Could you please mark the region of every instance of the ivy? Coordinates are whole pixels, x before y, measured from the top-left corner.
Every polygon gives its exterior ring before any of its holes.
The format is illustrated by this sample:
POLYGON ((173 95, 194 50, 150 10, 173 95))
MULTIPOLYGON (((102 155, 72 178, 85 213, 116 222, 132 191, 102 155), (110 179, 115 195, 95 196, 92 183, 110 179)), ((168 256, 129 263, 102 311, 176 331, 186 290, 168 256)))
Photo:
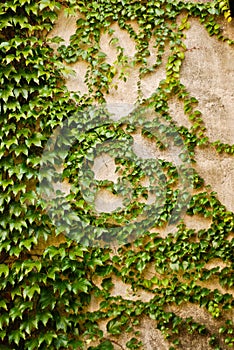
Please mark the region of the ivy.
POLYGON ((180 81, 181 68, 188 52, 184 42, 192 18, 198 19, 210 35, 232 46, 234 41, 222 35, 220 20, 222 15, 229 23, 231 19, 230 2, 217 0, 212 2, 190 2, 163 0, 158 1, 8 0, 0 4, 0 56, 1 60, 0 81, 0 185, 1 189, 0 208, 0 347, 8 349, 86 349, 90 350, 135 349, 145 349, 141 332, 141 322, 143 318, 151 319, 167 340, 171 349, 180 349, 184 334, 205 337, 213 349, 228 349, 234 346, 233 327, 233 288, 234 214, 225 208, 194 168, 196 149, 212 149, 233 157, 233 146, 218 140, 213 143, 209 140, 197 100, 180 81), (138 97, 134 111, 119 121, 113 121, 105 105, 105 97, 116 80, 127 81, 129 66, 137 71, 138 97), (140 160, 133 151, 134 133, 139 130, 142 138, 149 140, 160 150, 165 150, 172 144, 180 149, 178 165, 161 158, 156 163, 149 159, 140 160), (66 47, 59 36, 52 39, 47 36, 57 20, 59 11, 63 11, 68 16, 79 16, 75 31, 66 47), (84 81, 89 89, 87 94, 69 92, 64 84, 71 71, 66 65, 82 61, 88 65, 84 81), (115 162, 116 170, 121 174, 117 182, 95 179, 92 169, 95 158, 107 153, 115 162), (71 203, 72 212, 64 216, 64 196, 58 193, 55 201, 51 200, 48 204, 54 206, 52 216, 38 189, 43 188, 44 194, 51 195, 53 181, 62 177, 70 183, 71 190, 65 201, 71 203), (96 214, 93 202, 96 195, 102 189, 122 196, 124 207, 109 213, 96 214), (165 77, 147 100, 142 97, 141 82, 144 77, 157 71, 166 59, 165 77), (169 104, 173 96, 182 102, 185 114, 192 127, 178 126, 170 115, 169 104), (204 325, 192 317, 184 318, 177 315, 175 306, 184 307, 185 303, 201 308, 208 317, 204 325), (135 55, 129 58, 111 26, 115 23, 135 42, 135 55), (197 230, 188 228, 180 218, 181 211, 186 211, 187 216, 204 218, 210 221, 209 228, 197 230), (111 47, 116 53, 116 61, 110 64, 100 46, 100 39, 103 33, 109 34, 111 47), (130 296, 112 294, 117 280, 124 284, 130 296), (51 137, 58 127, 65 131, 67 126, 75 132, 61 134, 51 145, 51 137), (176 225, 176 231, 162 237, 161 232, 169 222, 176 225), (161 199, 160 204, 148 205, 147 200, 153 192, 161 199), (155 61, 149 64, 150 40, 157 52, 155 61), (108 244, 115 236, 119 241, 118 247, 111 248, 108 244), (144 292, 152 294, 150 300, 146 302, 142 296, 144 292), (56 169, 62 160, 64 169, 61 175, 56 169), (151 185, 145 186, 140 182, 147 176, 151 185), (215 259, 223 263, 214 267, 208 267, 215 259), (212 289, 209 284, 215 280, 218 289, 212 289), (150 122, 144 116, 148 113, 154 116, 150 122), (187 190, 181 195, 181 182, 187 190), (60 226, 56 225, 56 217, 60 218, 60 226), (134 30, 133 21, 138 25, 138 30, 134 30), (144 221, 138 222, 140 216, 146 217, 144 221), (64 149, 73 142, 68 152, 64 149), (127 334, 126 340, 121 338, 123 333, 127 334))

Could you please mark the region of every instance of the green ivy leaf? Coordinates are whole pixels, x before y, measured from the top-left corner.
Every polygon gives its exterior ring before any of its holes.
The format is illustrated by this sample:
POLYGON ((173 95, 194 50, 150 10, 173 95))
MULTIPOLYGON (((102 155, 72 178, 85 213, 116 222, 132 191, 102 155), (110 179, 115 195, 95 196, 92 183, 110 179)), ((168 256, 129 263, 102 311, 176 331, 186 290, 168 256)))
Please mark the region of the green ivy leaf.
POLYGON ((39 295, 40 293, 40 289, 39 285, 35 284, 32 286, 26 286, 23 291, 23 295, 24 299, 28 298, 30 300, 32 299, 36 291, 39 295))
POLYGON ((8 266, 4 264, 0 264, 0 276, 1 278, 3 274, 5 278, 9 275, 9 268, 8 266))
POLYGON ((72 290, 74 294, 76 294, 80 291, 86 293, 88 293, 89 290, 92 285, 89 280, 81 278, 80 279, 72 283, 71 287, 71 291, 72 290))
POLYGON ((1 299, 0 302, 0 308, 2 308, 6 310, 8 310, 8 308, 5 300, 1 299))

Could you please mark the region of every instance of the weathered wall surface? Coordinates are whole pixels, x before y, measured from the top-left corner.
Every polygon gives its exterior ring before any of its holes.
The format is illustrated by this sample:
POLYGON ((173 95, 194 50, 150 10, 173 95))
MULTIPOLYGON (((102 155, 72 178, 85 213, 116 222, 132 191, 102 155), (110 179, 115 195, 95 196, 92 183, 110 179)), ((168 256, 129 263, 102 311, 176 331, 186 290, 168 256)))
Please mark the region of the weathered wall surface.
MULTIPOLYGON (((187 47, 186 58, 183 64, 181 75, 181 81, 199 102, 198 108, 201 112, 207 129, 206 133, 211 141, 222 140, 222 142, 232 144, 234 139, 234 121, 233 117, 234 95, 234 76, 233 71, 234 53, 233 48, 219 41, 214 37, 210 37, 202 25, 195 19, 191 21, 191 28, 187 31, 185 43, 187 47)), ((234 160, 232 156, 218 155, 212 148, 208 153, 200 148, 196 155, 197 169, 201 176, 205 178, 207 185, 211 185, 221 201, 230 211, 234 211, 234 199, 233 195, 234 185, 234 160)), ((136 102, 138 73, 137 69, 129 68, 127 82, 117 81, 118 89, 113 86, 105 97, 108 104, 128 104, 132 105, 136 102)), ((66 18, 61 11, 56 25, 50 35, 51 37, 58 35, 64 39, 64 44, 68 46, 70 36, 75 33, 77 17, 66 18)), ((87 67, 84 61, 69 65, 76 72, 67 81, 68 90, 84 93, 88 91, 84 79, 87 67)), ((165 78, 165 71, 166 57, 163 63, 156 73, 146 76, 142 82, 142 91, 145 98, 150 97, 157 87, 160 81, 165 78)), ((121 45, 125 50, 125 54, 131 58, 135 52, 134 42, 125 31, 120 29, 116 24, 112 26, 121 45)), ((191 126, 188 118, 184 114, 182 105, 179 101, 173 100, 170 106, 173 119, 177 121, 178 125, 191 126)), ((110 38, 107 33, 102 35, 100 44, 103 52, 107 54, 107 62, 112 63, 116 60, 116 53, 109 44, 110 38)), ((224 34, 234 40, 234 23, 222 23, 224 34)), ((149 60, 154 63, 156 55, 151 44, 151 53, 149 60)))
MULTIPOLYGON (((199 101, 198 109, 202 112, 202 117, 207 128, 206 133, 210 141, 220 140, 226 143, 233 144, 234 138, 234 118, 233 114, 234 100, 234 72, 233 68, 234 56, 233 48, 219 41, 214 37, 210 37, 202 26, 196 19, 190 20, 191 27, 187 30, 185 43, 187 47, 186 57, 183 63, 181 74, 181 81, 192 95, 199 101)), ((195 155, 196 163, 195 168, 204 180, 206 185, 210 185, 213 191, 217 192, 219 200, 224 204, 229 211, 234 211, 234 157, 223 154, 219 155, 211 146, 209 150, 201 148, 197 150, 195 155)), ((128 68, 128 78, 126 82, 116 80, 114 83, 118 84, 118 89, 112 88, 106 98, 108 104, 127 104, 131 107, 135 103, 137 96, 137 89, 138 73, 136 68, 128 68)), ((163 338, 160 332, 156 330, 154 321, 144 318, 139 326, 143 332, 142 341, 146 350, 169 350, 168 343, 163 338)), ((70 36, 76 31, 76 17, 66 18, 62 11, 53 30, 50 34, 51 37, 58 35, 64 39, 64 43, 68 46, 70 36)), ((67 86, 69 90, 87 93, 87 87, 84 81, 87 66, 83 61, 71 65, 76 74, 67 79, 67 86)), ((161 67, 155 73, 147 75, 142 82, 142 94, 147 99, 156 89, 160 81, 165 78, 166 55, 161 67)), ((183 317, 193 316, 196 321, 205 323, 209 319, 211 326, 213 322, 210 315, 203 309, 188 304, 174 310, 183 317)), ((129 286, 116 279, 112 293, 114 295, 120 295, 130 299, 139 298, 143 300, 148 300, 152 297, 150 293, 138 291, 138 296, 134 296, 129 286)), ((179 125, 190 126, 190 122, 184 113, 182 104, 179 100, 174 99, 170 100, 170 113, 179 125)), ((135 45, 126 32, 113 25, 115 32, 127 56, 133 57, 135 52, 135 45)), ((115 180, 111 160, 107 158, 102 161, 96 163, 96 177, 115 180)), ((181 348, 187 350, 191 349, 202 350, 209 349, 209 345, 204 337, 194 339, 192 336, 185 336, 181 348)), ((187 226, 195 229, 208 228, 211 220, 196 215, 192 217, 185 216, 184 220, 187 226)), ((97 210, 110 211, 121 202, 114 203, 111 196, 104 193, 97 198, 97 210)), ((116 52, 109 45, 110 37, 106 33, 101 38, 101 48, 107 55, 107 61, 112 64, 116 59, 116 52)), ((144 157, 144 150, 148 147, 150 154, 157 156, 151 144, 138 138, 139 156, 144 157)), ((229 24, 222 22, 224 34, 234 39, 234 23, 229 24)), ((149 60, 154 61, 156 55, 152 44, 149 60)), ((214 281, 208 287, 212 289, 221 289, 219 284, 214 281)), ((217 260, 211 263, 207 268, 212 268, 221 262, 217 260)), ((96 308, 98 300, 92 299, 92 309, 96 308)), ((120 344, 125 344, 126 336, 119 338, 120 344)))

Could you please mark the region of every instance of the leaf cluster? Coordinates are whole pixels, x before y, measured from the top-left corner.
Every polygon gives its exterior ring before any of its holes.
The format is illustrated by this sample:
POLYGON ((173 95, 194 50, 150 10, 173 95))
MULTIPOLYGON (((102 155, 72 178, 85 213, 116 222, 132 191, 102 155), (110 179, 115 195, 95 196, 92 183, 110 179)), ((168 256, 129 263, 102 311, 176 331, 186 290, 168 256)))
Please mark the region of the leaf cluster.
MULTIPOLYGON (((206 336, 214 349, 227 349, 233 347, 233 288, 234 214, 226 209, 218 199, 216 194, 205 187, 203 178, 195 171, 186 173, 194 191, 186 210, 189 217, 208 219, 210 224, 207 229, 195 230, 178 221, 176 232, 163 238, 160 233, 168 222, 172 211, 177 212, 179 168, 162 158, 155 162, 137 159, 132 149, 133 139, 136 125, 143 130, 141 136, 150 139, 161 151, 165 147, 164 138, 175 137, 176 146, 183 144, 185 151, 181 156, 182 162, 193 164, 196 149, 214 147, 219 152, 224 152, 229 156, 233 156, 233 146, 219 141, 211 143, 207 136, 201 113, 197 108, 198 102, 180 81, 181 70, 187 51, 184 41, 190 18, 197 17, 210 34, 231 45, 233 41, 223 36, 217 20, 222 12, 229 21, 230 15, 226 0, 204 3, 177 2, 168 0, 153 1, 75 0, 7 0, 0 3, 0 109, 0 191, 0 347, 11 349, 88 349, 111 350, 115 347, 123 348, 122 333, 129 335, 126 345, 127 349, 144 349, 140 325, 144 317, 151 319, 169 342, 172 349, 181 349, 181 334, 206 336), (139 113, 133 114, 126 121, 106 123, 98 127, 88 114, 82 113, 81 123, 89 125, 88 132, 81 132, 67 155, 63 175, 73 186, 69 199, 72 203, 74 211, 100 233, 99 228, 117 228, 124 238, 136 233, 136 238, 115 251, 105 247, 87 247, 87 234, 79 226, 74 230, 75 238, 80 237, 80 242, 56 235, 57 231, 37 190, 41 178, 45 177, 49 187, 51 174, 39 172, 43 160, 57 168, 55 152, 47 153, 47 160, 42 155, 46 144, 55 130, 67 120, 72 124, 78 112, 95 103, 105 102, 105 97, 116 79, 127 80, 130 65, 138 69, 138 104, 151 106, 156 116, 150 125, 139 113), (88 89, 88 95, 68 93, 65 83, 66 68, 63 62, 73 63, 84 60, 88 66, 85 79, 88 89), (60 38, 49 39, 47 35, 52 28, 62 7, 67 15, 81 14, 75 34, 71 36, 69 46, 62 45, 60 38), (101 187, 124 196, 125 208, 110 214, 97 215, 92 204, 94 196, 101 187), (117 170, 121 175, 117 182, 95 180, 92 167, 95 157, 105 151, 114 157, 117 170), (164 78, 148 101, 142 99, 141 81, 144 76, 156 72, 169 48, 164 78), (191 124, 191 128, 176 125, 169 111, 169 102, 172 97, 179 99, 184 107, 184 112, 191 124), (116 22, 135 42, 136 52, 133 58, 128 57, 111 27, 116 22), (172 310, 174 305, 183 308, 185 303, 202 309, 208 317, 205 325, 191 317, 185 319, 172 310), (149 189, 139 183, 145 177, 149 177, 151 189, 160 197, 166 199, 157 212, 143 203, 149 197, 149 189), (110 45, 116 52, 116 62, 108 64, 106 54, 100 49, 100 37, 105 31, 110 37, 110 45), (122 281, 130 291, 130 297, 112 294, 116 281, 122 281), (149 65, 149 40, 154 40, 154 47, 157 51, 155 62, 149 65), (137 218, 141 215, 147 216, 144 225, 137 225, 137 218), (146 302, 141 295, 146 292, 153 296, 146 302), (214 261, 222 262, 213 268, 208 266, 214 261), (134 31, 133 20, 138 24, 139 31, 134 31), (161 135, 150 132, 161 128, 161 135), (217 289, 212 288, 212 281, 216 281, 217 289), (56 52, 52 47, 55 42, 58 46, 56 52), (96 308, 92 309, 94 299, 96 308)), ((70 218, 65 217, 61 232, 65 234, 70 218)), ((58 204, 57 215, 63 215, 58 204)))

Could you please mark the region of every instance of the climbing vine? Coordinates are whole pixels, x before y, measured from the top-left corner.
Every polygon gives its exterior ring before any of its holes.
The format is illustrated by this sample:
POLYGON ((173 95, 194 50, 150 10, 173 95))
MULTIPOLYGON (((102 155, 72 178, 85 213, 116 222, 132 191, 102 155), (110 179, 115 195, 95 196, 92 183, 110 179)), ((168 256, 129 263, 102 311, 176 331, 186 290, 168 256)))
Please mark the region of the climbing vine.
POLYGON ((213 149, 230 157, 234 154, 234 145, 226 144, 219 140, 210 142, 196 98, 191 95, 180 79, 181 71, 187 52, 184 40, 192 18, 199 20, 209 34, 233 47, 233 41, 223 35, 219 20, 222 15, 229 21, 231 17, 228 2, 218 0, 210 2, 103 0, 7 0, 0 3, 0 55, 1 59, 0 82, 0 166, 1 206, 0 233, 0 344, 7 349, 86 349, 90 350, 145 349, 141 329, 144 318, 150 319, 167 340, 170 350, 183 348, 183 335, 207 338, 207 346, 217 350, 232 348, 234 344, 233 309, 234 213, 227 210, 193 167, 195 150, 200 148, 213 149), (113 121, 105 107, 105 99, 112 86, 118 87, 118 81, 128 81, 128 67, 136 68, 138 92, 135 111, 118 121, 113 121), (162 151, 171 139, 180 150, 179 166, 162 158, 156 163, 149 159, 139 161, 132 149, 134 134, 138 130, 162 151), (65 199, 58 192, 56 201, 46 202, 41 196, 40 187, 45 192, 51 188, 51 183, 58 174, 53 172, 64 157, 64 147, 76 137, 66 154, 61 177, 73 186, 65 199), (117 182, 95 179, 92 170, 94 159, 104 152, 114 158, 117 172, 121 175, 117 182), (113 212, 97 214, 92 204, 99 189, 105 189, 122 195, 124 207, 113 212), (76 31, 71 37, 69 45, 64 45, 62 38, 49 36, 61 10, 68 16, 77 16, 76 31), (69 65, 80 61, 85 62, 87 67, 84 79, 88 93, 70 92, 66 87, 66 76, 72 73, 69 65), (142 79, 160 68, 166 56, 166 76, 147 100, 142 93, 142 79), (191 127, 178 126, 170 114, 169 100, 175 96, 182 102, 191 127), (130 59, 113 30, 114 23, 127 32, 135 44, 136 53, 130 59), (189 216, 210 219, 210 228, 197 230, 188 228, 180 217, 180 210, 185 209, 189 216), (187 303, 192 308, 200 307, 208 319, 200 323, 192 317, 185 318, 176 312, 187 303), (106 54, 101 49, 100 40, 103 33, 110 36, 110 45, 116 52, 116 61, 109 64, 106 54), (59 126, 63 130, 74 125, 75 134, 61 134, 51 146, 51 137, 59 126), (121 283, 129 290, 129 296, 112 293, 115 283, 121 283), (149 64, 149 40, 153 40, 157 55, 154 64, 149 64), (173 214, 176 232, 161 235, 173 214), (151 192, 164 200, 155 206, 146 203, 151 192), (107 244, 113 237, 106 236, 111 232, 120 240, 116 249, 107 244), (64 215, 63 201, 71 203, 72 215, 64 215), (181 179, 189 193, 185 190, 183 202, 179 186, 181 179), (150 109, 155 117, 150 122, 145 116, 150 109), (52 222, 55 216, 60 218, 60 227, 52 222), (219 262, 213 269, 207 266, 214 260, 219 262), (73 225, 74 213, 82 220, 73 225), (52 217, 47 208, 55 204, 52 217), (149 187, 140 181, 149 177, 149 187), (89 244, 92 239, 104 244, 89 244), (216 281, 217 289, 211 288, 212 281, 216 281), (152 295, 147 302, 143 293, 152 295), (139 223, 140 216, 147 218, 139 223))

